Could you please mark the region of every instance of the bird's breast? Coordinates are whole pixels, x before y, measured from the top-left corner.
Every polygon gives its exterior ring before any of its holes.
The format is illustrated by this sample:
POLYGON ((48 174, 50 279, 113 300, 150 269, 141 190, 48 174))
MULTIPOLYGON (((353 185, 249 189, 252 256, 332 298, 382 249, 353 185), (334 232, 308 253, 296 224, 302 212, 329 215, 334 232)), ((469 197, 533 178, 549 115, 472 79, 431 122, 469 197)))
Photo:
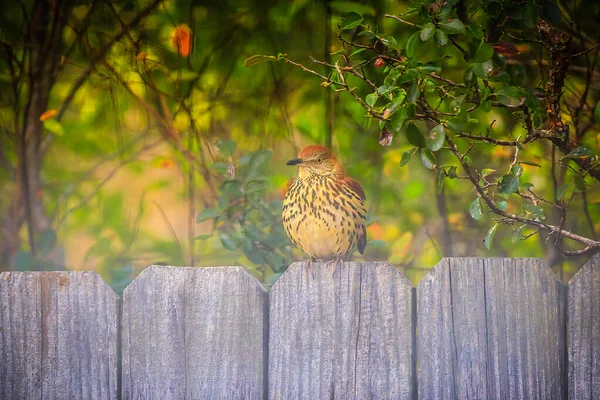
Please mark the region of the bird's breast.
POLYGON ((290 187, 284 200, 283 209, 283 224, 290 239, 311 257, 322 260, 328 260, 336 258, 344 258, 357 243, 358 236, 364 228, 366 211, 362 199, 347 186, 332 178, 316 176, 307 180, 296 179, 290 187))

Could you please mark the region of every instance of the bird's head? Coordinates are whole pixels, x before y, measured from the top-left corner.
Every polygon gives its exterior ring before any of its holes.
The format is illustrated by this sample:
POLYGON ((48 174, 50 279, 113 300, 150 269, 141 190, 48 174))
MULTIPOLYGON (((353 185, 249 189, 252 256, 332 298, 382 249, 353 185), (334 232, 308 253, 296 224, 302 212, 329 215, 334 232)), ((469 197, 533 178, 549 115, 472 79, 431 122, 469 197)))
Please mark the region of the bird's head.
POLYGON ((312 174, 323 176, 328 176, 337 178, 341 178, 344 176, 344 172, 343 168, 331 150, 325 147, 316 145, 312 145, 305 148, 298 154, 298 158, 293 159, 287 162, 287 165, 299 165, 299 175, 302 180, 308 177, 312 174))

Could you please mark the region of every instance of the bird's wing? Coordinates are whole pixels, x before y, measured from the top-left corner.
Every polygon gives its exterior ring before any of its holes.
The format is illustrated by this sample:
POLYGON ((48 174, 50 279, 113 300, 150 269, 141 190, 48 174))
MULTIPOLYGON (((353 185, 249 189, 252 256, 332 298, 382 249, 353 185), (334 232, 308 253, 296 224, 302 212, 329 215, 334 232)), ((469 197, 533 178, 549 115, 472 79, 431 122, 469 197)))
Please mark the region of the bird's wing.
POLYGON ((355 180, 348 176, 345 176, 342 180, 343 183, 348 186, 355 192, 357 193, 363 202, 366 200, 365 194, 363 189, 359 183, 355 180))
MULTIPOLYGON (((366 199, 364 191, 360 184, 355 180, 348 176, 347 176, 342 179, 343 183, 348 186, 352 190, 359 196, 363 203, 366 199)), ((358 240, 357 247, 360 253, 360 254, 364 254, 364 250, 366 246, 367 240, 366 228, 364 224, 361 227, 361 231, 358 235, 358 240)), ((363 215, 363 218, 366 219, 366 209, 365 211, 365 215, 363 215)))

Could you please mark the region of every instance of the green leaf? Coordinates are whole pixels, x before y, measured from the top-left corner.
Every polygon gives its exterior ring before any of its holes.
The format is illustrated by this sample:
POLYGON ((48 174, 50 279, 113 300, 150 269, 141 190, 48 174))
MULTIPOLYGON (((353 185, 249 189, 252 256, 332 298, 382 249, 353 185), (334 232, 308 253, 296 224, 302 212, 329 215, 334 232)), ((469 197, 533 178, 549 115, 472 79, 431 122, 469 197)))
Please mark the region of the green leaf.
POLYGON ((268 277, 265 283, 268 288, 272 287, 275 283, 283 274, 278 272, 273 274, 268 277))
POLYGON ((434 24, 430 22, 423 26, 420 32, 420 39, 425 42, 426 41, 432 38, 435 32, 436 28, 434 24))
POLYGON ((461 112, 456 116, 449 119, 446 124, 448 128, 449 129, 454 132, 462 132, 467 129, 468 123, 468 117, 466 113, 467 112, 461 112))
MULTIPOLYGON (((521 175, 523 171, 523 167, 519 164, 515 164, 517 165, 513 165, 510 169, 510 173, 512 173, 518 176, 520 176, 521 175)), ((533 188, 533 185, 532 186, 533 188)))
POLYGON ((469 85, 476 81, 476 78, 472 67, 468 67, 470 68, 466 69, 463 75, 463 79, 465 83, 465 84, 469 85))
POLYGON ((469 210, 471 215, 473 219, 478 220, 482 219, 482 210, 479 197, 477 197, 471 204, 469 210))
POLYGON ((504 176, 503 176, 501 180, 498 185, 498 191, 503 194, 510 195, 516 191, 519 185, 519 178, 517 174, 510 173, 504 176))
POLYGON ((249 67, 266 62, 269 62, 278 61, 278 58, 274 56, 259 55, 255 55, 248 58, 244 61, 244 65, 245 67, 249 67))
POLYGON ((514 231, 512 237, 511 236, 511 241, 513 244, 517 244, 521 239, 521 235, 523 230, 525 227, 525 225, 522 225, 514 231))
POLYGON ((498 225, 499 224, 495 224, 487 233, 484 239, 484 243, 486 248, 489 250, 490 250, 492 242, 496 232, 498 225))
POLYGON ((403 127, 407 117, 407 107, 404 106, 400 108, 397 111, 392 114, 392 124, 393 130, 397 133, 401 131, 403 127))
POLYGON ((229 235, 222 233, 224 234, 220 234, 220 239, 222 244, 224 248, 228 250, 233 251, 237 249, 237 245, 235 243, 229 235))
POLYGON ((520 88, 513 86, 507 86, 495 92, 495 96, 500 103, 508 107, 514 108, 523 105, 525 98, 525 92, 520 88))
POLYGON ((397 44, 396 40, 393 36, 387 35, 379 37, 381 38, 378 39, 386 46, 393 49, 397 49, 397 44))
POLYGON ((206 208, 199 213, 198 212, 196 219, 196 223, 200 223, 210 219, 212 219, 220 215, 220 211, 214 208, 206 208))
POLYGON ((439 27, 445 32, 449 34, 458 34, 463 32, 465 28, 464 24, 458 19, 452 19, 452 20, 445 22, 439 24, 439 27))
POLYGON ((410 36, 408 40, 406 45, 405 52, 406 57, 410 58, 414 58, 416 54, 416 49, 419 44, 420 38, 420 32, 415 32, 414 34, 410 36))
POLYGON ((567 183, 569 184, 564 184, 558 187, 557 190, 557 200, 560 201, 562 200, 567 190, 568 190, 574 185, 571 183, 567 183))
POLYGON ((486 168, 481 171, 482 178, 483 177, 485 177, 495 172, 495 169, 487 168, 486 168))
POLYGON ((530 203, 526 203, 524 204, 523 205, 523 210, 527 213, 536 216, 541 220, 545 219, 544 212, 543 208, 540 207, 530 203))
POLYGON ((448 169, 447 176, 451 179, 455 179, 457 178, 456 169, 457 169, 456 166, 453 166, 448 169))
POLYGON ((50 229, 46 229, 39 234, 38 241, 38 250, 44 255, 48 254, 54 247, 56 243, 57 238, 55 230, 50 229))
POLYGON ((368 106, 373 107, 377 101, 378 97, 376 92, 375 92, 366 96, 365 100, 368 106))
POLYGON ((270 187, 269 182, 268 182, 264 180, 253 180, 248 182, 247 183, 245 189, 245 193, 249 194, 259 192, 264 192, 270 187))
POLYGON ((565 156, 567 157, 565 158, 585 158, 593 156, 594 154, 592 150, 585 146, 580 146, 573 150, 565 156))
POLYGON ((406 98, 409 103, 414 103, 418 98, 420 94, 419 87, 415 81, 410 87, 407 92, 406 98))
POLYGON ((596 105, 594 109, 594 118, 596 122, 596 123, 600 123, 600 100, 596 105))
POLYGON ((501 210, 502 211, 506 211, 507 207, 507 202, 503 200, 501 200, 496 204, 497 208, 501 210))
POLYGON ((437 192, 438 194, 441 193, 443 188, 446 175, 445 171, 442 169, 440 169, 438 173, 437 182, 437 192))
POLYGON ((51 118, 44 121, 43 120, 43 125, 45 129, 53 133, 58 136, 63 136, 64 132, 62 125, 55 119, 51 118))
POLYGON ((429 74, 433 72, 433 73, 437 73, 441 72, 442 68, 438 65, 434 63, 431 62, 427 64, 420 67, 419 69, 424 73, 429 74))
POLYGON ((532 166, 537 167, 541 167, 541 165, 533 162, 527 161, 519 161, 520 164, 523 164, 532 166))
POLYGON ((440 150, 444 144, 445 138, 445 130, 444 125, 440 124, 431 129, 429 136, 427 140, 427 148, 434 152, 440 150))
POLYGON ((244 176, 248 181, 253 179, 262 173, 263 169, 271 158, 272 154, 271 150, 259 150, 261 151, 254 152, 250 160, 244 176))
POLYGON ((283 258, 280 254, 271 251, 266 253, 266 260, 269 265, 273 270, 277 272, 281 272, 285 270, 286 266, 285 260, 283 258))
POLYGON ((481 102, 480 107, 479 107, 481 111, 486 113, 490 111, 491 109, 492 104, 490 100, 485 100, 481 102))
POLYGON ((224 139, 225 140, 220 140, 216 142, 216 144, 222 154, 228 156, 233 156, 234 153, 236 148, 236 142, 232 140, 224 139))
POLYGON ((406 132, 407 138, 409 143, 417 147, 422 148, 426 146, 426 141, 423 135, 418 127, 412 122, 410 122, 407 128, 406 132))
POLYGON ((491 60, 487 61, 473 64, 473 71, 477 77, 481 78, 482 79, 487 79, 492 71, 493 71, 493 64, 491 60))
POLYGON ((349 57, 351 58, 352 57, 363 52, 364 51, 368 49, 365 48, 359 48, 357 49, 351 53, 349 57))
POLYGON ((355 12, 350 12, 346 14, 346 15, 341 26, 342 31, 343 30, 349 30, 353 29, 357 27, 362 23, 363 19, 362 15, 359 14, 355 12))
POLYGON ((264 264, 266 263, 265 254, 253 245, 251 245, 247 247, 244 247, 244 253, 247 258, 253 263, 259 265, 264 264))
POLYGON ((412 149, 408 151, 407 151, 403 154, 401 159, 400 164, 401 167, 407 164, 408 162, 417 151, 419 149, 416 147, 412 149))
POLYGON ((585 192, 587 188, 587 184, 585 182, 584 178, 577 174, 575 174, 574 177, 574 183, 577 190, 581 192, 585 192))
POLYGON ((493 57, 494 53, 494 49, 491 46, 484 42, 481 42, 471 59, 471 60, 468 61, 481 63, 489 60, 493 57))
POLYGON ((435 34, 435 40, 437 45, 441 47, 446 46, 448 43, 448 37, 445 32, 439 29, 436 29, 435 34))
POLYGON ((393 91, 394 89, 395 91, 395 86, 387 85, 383 85, 378 88, 377 92, 379 95, 383 95, 393 91))
POLYGON ((420 149, 421 160, 424 166, 429 169, 433 169, 436 167, 437 161, 434 154, 429 150, 425 148, 421 148, 423 149, 420 149))

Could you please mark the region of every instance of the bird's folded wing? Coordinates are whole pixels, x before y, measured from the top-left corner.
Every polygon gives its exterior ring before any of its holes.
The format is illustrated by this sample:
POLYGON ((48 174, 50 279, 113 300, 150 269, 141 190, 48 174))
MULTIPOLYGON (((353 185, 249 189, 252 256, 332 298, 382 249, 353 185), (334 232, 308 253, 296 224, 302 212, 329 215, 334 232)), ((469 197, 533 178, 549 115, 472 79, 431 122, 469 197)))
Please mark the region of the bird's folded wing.
POLYGON ((342 184, 343 183, 356 193, 357 193, 363 202, 366 200, 365 194, 363 189, 359 183, 350 177, 349 176, 345 176, 342 180, 342 184))
MULTIPOLYGON (((364 191, 360 184, 349 176, 345 176, 342 180, 343 184, 347 185, 347 186, 359 196, 363 203, 366 199, 364 191)), ((365 225, 363 224, 361 227, 361 231, 358 235, 358 240, 357 247, 360 253, 364 255, 364 250, 366 246, 367 238, 365 225)), ((366 215, 362 217, 366 219, 366 215)))

